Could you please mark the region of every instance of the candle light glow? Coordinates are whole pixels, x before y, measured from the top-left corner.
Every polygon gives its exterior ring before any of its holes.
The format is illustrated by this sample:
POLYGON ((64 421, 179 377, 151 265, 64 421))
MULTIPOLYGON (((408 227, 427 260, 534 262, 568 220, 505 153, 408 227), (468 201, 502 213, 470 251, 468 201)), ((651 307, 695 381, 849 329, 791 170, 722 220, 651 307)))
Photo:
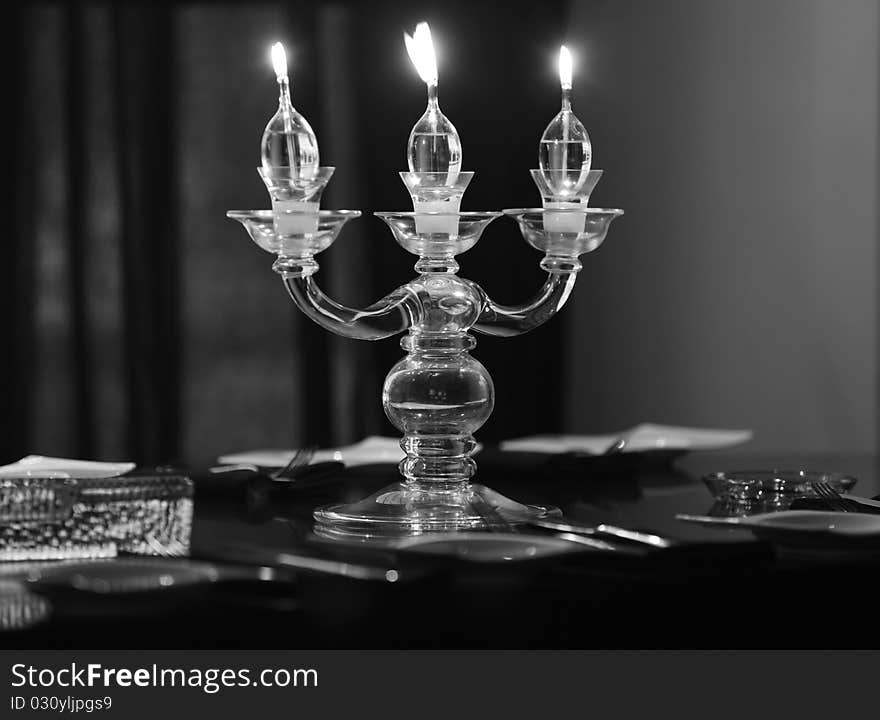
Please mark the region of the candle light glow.
POLYGON ((564 90, 572 90, 573 64, 572 57, 570 52, 566 46, 563 44, 560 48, 558 65, 561 88, 564 90))
POLYGON ((276 42, 271 49, 271 58, 274 71, 279 83, 288 78, 288 71, 286 53, 282 42, 276 42))
POLYGON ((412 36, 404 32, 405 43, 408 54, 420 77, 429 86, 436 86, 438 82, 438 75, 435 50, 428 22, 419 22, 412 36))

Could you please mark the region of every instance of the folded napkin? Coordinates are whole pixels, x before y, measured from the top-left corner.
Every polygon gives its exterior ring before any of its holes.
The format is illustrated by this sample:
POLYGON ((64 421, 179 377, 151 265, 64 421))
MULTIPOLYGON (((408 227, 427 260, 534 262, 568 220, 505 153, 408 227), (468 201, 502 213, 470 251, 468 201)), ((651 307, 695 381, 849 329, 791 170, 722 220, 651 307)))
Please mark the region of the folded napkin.
POLYGON ((661 450, 672 451, 722 449, 746 442, 753 437, 752 430, 724 430, 693 428, 652 424, 642 424, 619 433, 604 435, 540 435, 505 441, 500 444, 501 450, 519 452, 552 453, 570 453, 575 452, 596 455, 601 455, 622 437, 627 440, 621 452, 630 453, 661 450))
POLYGON ((131 471, 135 468, 135 463, 110 463, 61 458, 29 455, 14 463, 0 467, 0 477, 49 477, 98 479, 118 476, 131 471))
MULTIPOLYGON (((399 438, 371 436, 355 444, 338 448, 318 450, 311 462, 316 463, 330 461, 342 462, 348 467, 363 465, 400 462, 404 457, 399 438)), ((243 464, 269 468, 287 466, 296 451, 292 449, 264 449, 230 454, 219 457, 218 462, 222 464, 234 465, 243 464)))

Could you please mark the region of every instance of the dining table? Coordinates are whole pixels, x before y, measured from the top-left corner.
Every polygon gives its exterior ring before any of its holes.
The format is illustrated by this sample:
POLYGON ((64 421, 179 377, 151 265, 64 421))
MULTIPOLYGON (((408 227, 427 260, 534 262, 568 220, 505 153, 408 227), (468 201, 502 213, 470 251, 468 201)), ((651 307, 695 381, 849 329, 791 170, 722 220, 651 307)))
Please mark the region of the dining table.
MULTIPOLYGON (((27 628, 2 632, 7 648, 160 649, 431 649, 866 648, 880 645, 875 579, 880 578, 880 551, 784 547, 742 528, 706 527, 681 522, 677 514, 710 514, 716 502, 702 478, 709 472, 777 468, 842 472, 858 478, 852 494, 868 498, 880 494, 878 456, 857 454, 755 453, 745 449, 683 453, 620 453, 603 456, 509 452, 490 445, 479 453, 477 481, 521 502, 558 507, 566 521, 591 526, 601 522, 674 540, 672 547, 653 549, 622 541, 607 551, 571 540, 571 552, 487 557, 413 547, 377 547, 372 544, 323 539, 313 534, 312 511, 319 505, 364 497, 397 479, 394 463, 339 468, 306 487, 274 482, 252 473, 218 475, 197 467, 182 467, 195 484, 189 561, 225 567, 267 567, 282 571, 233 576, 225 581, 176 585, 119 593, 100 593, 72 587, 36 588, 52 608, 46 619, 27 628), (358 573, 361 568, 380 569, 378 573, 358 573)), ((508 535, 562 542, 566 537, 545 529, 522 525, 497 534, 500 548, 508 535)), ((180 563, 181 558, 155 557, 153 562, 180 563)), ((14 563, 5 563, 6 576, 14 572, 14 563)))

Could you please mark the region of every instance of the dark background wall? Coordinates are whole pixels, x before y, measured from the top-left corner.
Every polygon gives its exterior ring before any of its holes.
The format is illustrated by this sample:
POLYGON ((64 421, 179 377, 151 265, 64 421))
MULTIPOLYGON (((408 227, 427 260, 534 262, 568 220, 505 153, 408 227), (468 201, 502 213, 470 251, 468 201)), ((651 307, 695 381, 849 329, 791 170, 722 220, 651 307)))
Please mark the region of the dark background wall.
MULTIPOLYGON (((317 129, 323 162, 338 167, 323 206, 365 211, 322 257, 321 283, 344 303, 368 304, 411 276, 412 261, 370 211, 407 208, 408 198, 398 176, 409 130, 424 108, 424 89, 407 60, 401 32, 428 18, 439 47, 441 105, 461 133, 466 167, 477 171, 462 208, 480 209, 534 205, 538 197, 529 177, 542 130, 558 108, 555 51, 566 40, 577 52, 575 108, 592 134, 596 166, 606 170, 594 202, 626 208, 601 250, 588 258, 570 305, 557 319, 527 337, 481 340, 475 354, 493 373, 498 393, 496 412, 481 434, 483 441, 552 430, 609 431, 644 420, 756 428, 763 449, 872 451, 876 446, 877 272, 878 8, 872 0, 739 2, 581 0, 512 6, 503 2, 38 4, 14 6, 3 29, 15 140, 8 147, 0 316, 6 348, 0 359, 3 410, 2 459, 33 453, 205 461, 221 452, 249 447, 350 442, 369 433, 393 433, 378 404, 382 377, 402 352, 394 341, 362 343, 334 338, 307 323, 289 301, 265 256, 225 214, 226 209, 266 207, 269 201, 256 172, 260 135, 277 102, 267 47, 282 39, 291 54, 294 102, 317 129)), ((463 275, 476 279, 501 303, 521 302, 542 282, 535 255, 508 220, 499 220, 461 261, 463 275)))
POLYGON ((755 428, 756 436, 749 449, 804 452, 875 451, 877 446, 878 109, 880 14, 876 0, 671 1, 578 2, 569 27, 589 53, 588 83, 578 85, 578 105, 593 136, 597 164, 608 169, 595 194, 597 202, 619 203, 628 210, 601 251, 589 257, 566 321, 582 340, 567 344, 573 387, 567 425, 580 431, 625 427, 648 418, 684 424, 755 428))

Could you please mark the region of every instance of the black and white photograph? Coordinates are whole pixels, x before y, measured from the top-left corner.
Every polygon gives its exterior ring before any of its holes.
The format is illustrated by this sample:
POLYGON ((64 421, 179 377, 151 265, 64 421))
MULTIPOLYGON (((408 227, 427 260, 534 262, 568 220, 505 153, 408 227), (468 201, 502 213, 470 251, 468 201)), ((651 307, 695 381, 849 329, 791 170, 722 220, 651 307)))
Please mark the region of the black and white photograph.
MULTIPOLYGON (((535 717, 520 701, 544 696, 544 715, 596 710, 576 691, 611 692, 609 683, 627 676, 610 716, 627 717, 664 667, 717 694, 737 676, 789 682, 832 650, 841 682, 847 658, 870 678, 880 650, 880 290, 880 2, 876 0, 364 0, 53 2, 12 2, 2 11, 5 172, 0 259, 0 668, 11 697, 0 700, 3 718, 86 712, 105 717, 263 717, 285 712, 349 718, 344 701, 371 717, 410 717, 417 707, 393 692, 366 699, 396 676, 414 699, 470 717, 535 717)), ((815 691, 847 692, 829 676, 815 691)))

